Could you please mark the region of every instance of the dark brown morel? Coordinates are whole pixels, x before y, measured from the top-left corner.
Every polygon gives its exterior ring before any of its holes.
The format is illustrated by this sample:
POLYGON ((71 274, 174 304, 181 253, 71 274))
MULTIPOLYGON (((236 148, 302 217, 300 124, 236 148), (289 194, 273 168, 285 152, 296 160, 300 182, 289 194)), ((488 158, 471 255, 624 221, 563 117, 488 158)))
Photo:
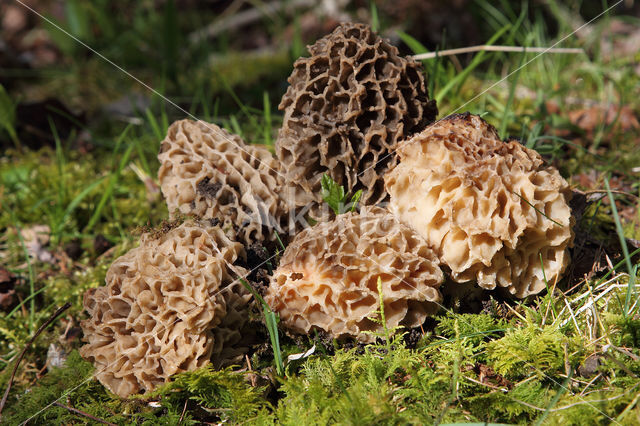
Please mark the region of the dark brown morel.
MULTIPOLYGON (((288 80, 290 85, 279 106, 284 112, 284 120, 276 145, 276 153, 282 165, 288 185, 288 198, 296 208, 321 202, 321 178, 325 172, 350 193, 363 189, 362 204, 374 204, 386 199, 382 175, 396 164, 395 148, 400 141, 422 130, 435 119, 437 112, 435 102, 429 99, 421 64, 409 58, 400 57, 397 48, 361 24, 347 23, 341 25, 332 32, 309 47, 310 57, 298 59, 288 80)), ((315 206, 310 212, 312 217, 319 217, 315 206)))

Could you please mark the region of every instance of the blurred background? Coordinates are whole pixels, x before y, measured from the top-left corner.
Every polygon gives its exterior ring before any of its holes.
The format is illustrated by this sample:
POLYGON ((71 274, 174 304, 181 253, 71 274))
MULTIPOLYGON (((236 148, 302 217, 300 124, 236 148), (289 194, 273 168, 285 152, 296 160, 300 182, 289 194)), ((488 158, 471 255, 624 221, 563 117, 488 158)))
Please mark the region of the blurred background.
MULTIPOLYGON (((560 45, 585 47, 585 54, 577 59, 607 63, 624 57, 631 60, 625 64, 638 70, 640 2, 623 0, 591 24, 584 25, 616 2, 612 1, 500 0, 455 0, 447 1, 413 0, 374 1, 358 0, 245 0, 211 1, 175 0, 108 1, 2 0, 0 4, 0 78, 3 118, 0 142, 3 147, 14 146, 16 137, 22 146, 34 148, 53 143, 50 120, 55 124, 59 136, 65 139, 74 128, 79 138, 73 144, 97 146, 114 143, 108 139, 122 130, 122 123, 142 124, 147 111, 158 116, 165 113, 170 119, 186 115, 115 67, 114 63, 197 117, 218 121, 234 114, 242 122, 240 111, 264 110, 267 97, 274 116, 295 58, 306 54, 305 46, 331 31, 340 21, 357 21, 373 24, 405 54, 484 44, 531 46, 546 46, 577 30, 560 45)), ((425 61, 425 69, 430 75, 430 88, 444 114, 455 109, 483 88, 475 79, 496 81, 535 55, 473 53, 425 61), (459 73, 466 73, 453 87, 441 92, 459 73)), ((524 91, 543 90, 548 101, 559 91, 566 97, 581 97, 570 75, 562 75, 559 70, 576 59, 549 54, 527 67, 550 78, 532 78, 529 71, 520 75, 516 101, 525 96, 524 91)), ((265 142, 263 129, 238 123, 241 129, 255 141, 265 142)), ((465 109, 486 107, 486 97, 465 109)))

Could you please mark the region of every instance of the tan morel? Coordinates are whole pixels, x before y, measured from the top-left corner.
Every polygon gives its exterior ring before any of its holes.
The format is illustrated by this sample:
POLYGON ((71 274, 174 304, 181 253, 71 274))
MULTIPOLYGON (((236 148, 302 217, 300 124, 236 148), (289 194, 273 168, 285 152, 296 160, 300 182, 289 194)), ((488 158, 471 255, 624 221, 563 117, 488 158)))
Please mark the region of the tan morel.
POLYGON ((289 198, 296 207, 312 205, 311 215, 316 218, 320 216, 318 203, 322 202, 320 187, 322 174, 326 173, 352 193, 360 189, 364 191, 361 202, 365 204, 375 204, 386 198, 382 175, 396 163, 395 148, 398 142, 422 130, 435 119, 437 112, 435 102, 429 100, 421 65, 410 58, 399 56, 397 48, 378 36, 365 25, 346 22, 308 48, 311 56, 298 59, 288 80, 290 85, 279 106, 284 112, 283 124, 276 143, 276 154, 281 162, 288 181, 289 198))
POLYGON ((504 288, 517 297, 525 297, 545 290, 545 279, 551 284, 559 278, 569 263, 568 249, 573 239, 573 220, 568 203, 571 197, 570 187, 555 168, 545 165, 539 154, 515 141, 502 142, 494 128, 479 117, 468 114, 448 116, 399 146, 400 163, 385 178, 386 187, 391 197, 390 210, 402 221, 420 233, 437 252, 441 262, 450 268, 452 278, 459 282, 475 280, 485 289, 504 288))
POLYGON ((287 219, 284 204, 278 195, 282 182, 278 169, 278 162, 269 151, 263 148, 245 144, 242 139, 213 124, 200 121, 181 120, 173 123, 169 129, 158 156, 161 165, 157 175, 171 215, 176 212, 211 219, 218 219, 228 235, 248 244, 258 241, 276 241, 274 230, 283 233, 281 223, 287 219))
POLYGON ((246 325, 250 295, 233 282, 238 267, 229 268, 237 258, 244 255, 242 245, 227 238, 219 227, 203 227, 190 221, 161 235, 143 234, 140 245, 119 258, 111 265, 106 276, 106 286, 92 289, 85 293, 84 306, 90 317, 81 323, 86 343, 80 350, 81 355, 95 364, 98 381, 122 398, 144 390, 148 391, 163 383, 173 374, 198 368, 208 363, 213 355, 216 365, 224 364, 224 357, 232 352, 224 348, 238 343, 237 331, 246 325))
POLYGON ((418 234, 398 221, 385 210, 377 207, 364 207, 360 213, 346 213, 329 222, 324 222, 300 232, 288 246, 271 280, 265 299, 274 311, 278 312, 284 327, 296 333, 308 333, 313 329, 323 330, 335 337, 352 336, 366 342, 374 340, 375 336, 367 332, 382 332, 382 326, 376 322, 379 299, 377 280, 381 278, 387 328, 399 326, 413 327, 422 324, 427 316, 437 310, 441 296, 438 290, 444 275, 438 266, 436 256, 418 234))

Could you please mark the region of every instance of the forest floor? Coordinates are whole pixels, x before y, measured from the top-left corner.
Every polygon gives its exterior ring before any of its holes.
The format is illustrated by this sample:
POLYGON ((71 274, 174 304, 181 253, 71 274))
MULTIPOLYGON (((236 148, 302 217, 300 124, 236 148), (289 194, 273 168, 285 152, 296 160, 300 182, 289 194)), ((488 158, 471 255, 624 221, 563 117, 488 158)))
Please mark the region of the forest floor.
POLYGON ((299 0, 280 8, 280 2, 222 2, 219 6, 197 7, 188 1, 134 2, 115 10, 109 1, 30 1, 26 4, 44 15, 40 18, 20 2, 0 2, 0 244, 0 390, 12 385, 2 415, 2 424, 198 424, 202 423, 363 424, 499 423, 504 424, 640 424, 640 286, 637 274, 640 256, 640 23, 637 6, 618 3, 611 11, 583 6, 579 13, 553 1, 534 6, 512 2, 462 1, 437 13, 418 2, 406 0, 390 2, 333 2, 335 10, 299 0), (266 328, 260 325, 264 341, 251 349, 242 365, 218 371, 208 368, 183 374, 153 393, 121 400, 92 378, 93 366, 77 354, 82 343, 83 293, 103 284, 110 263, 135 245, 142 230, 161 226, 169 215, 157 183, 158 150, 171 121, 191 115, 226 128, 247 141, 273 149, 282 118, 277 108, 294 60, 307 52, 304 48, 346 18, 372 24, 406 54, 478 44, 577 47, 582 53, 481 52, 423 60, 431 97, 437 100, 440 117, 465 110, 480 115, 496 127, 502 137, 515 137, 559 169, 574 190, 575 240, 570 268, 563 279, 538 296, 523 300, 506 300, 485 291, 479 304, 460 296, 446 301, 445 308, 420 328, 382 336, 372 345, 328 341, 317 336, 294 338, 280 332, 282 357, 314 351, 286 362, 284 374, 277 374, 266 328), (428 31, 411 20, 412 7, 432 26, 428 31), (67 302, 71 305, 55 320, 51 315, 67 302), (38 335, 36 330, 49 319, 53 323, 38 335), (22 349, 27 351, 11 377, 22 349))

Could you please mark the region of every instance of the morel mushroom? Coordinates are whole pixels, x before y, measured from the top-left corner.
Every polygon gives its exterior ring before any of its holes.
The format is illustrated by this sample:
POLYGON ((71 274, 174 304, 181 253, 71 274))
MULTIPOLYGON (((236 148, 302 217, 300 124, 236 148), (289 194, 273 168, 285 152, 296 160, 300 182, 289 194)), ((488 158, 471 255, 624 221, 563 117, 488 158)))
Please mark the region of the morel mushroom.
POLYGON ((375 204, 386 198, 382 175, 396 163, 395 149, 398 142, 422 130, 435 119, 437 112, 435 102, 429 100, 421 65, 412 59, 399 56, 398 50, 362 24, 345 23, 307 49, 312 56, 298 59, 288 80, 290 85, 279 106, 284 112, 284 119, 276 144, 276 154, 282 164, 290 192, 287 196, 295 207, 312 206, 309 214, 316 219, 321 216, 317 202, 321 203, 321 179, 324 172, 351 193, 363 188, 361 204, 375 204))
POLYGON ((427 315, 434 313, 441 298, 438 288, 443 280, 443 274, 437 264, 437 258, 421 237, 407 226, 403 225, 384 209, 369 206, 362 209, 361 213, 349 213, 340 215, 331 222, 323 222, 300 232, 288 246, 271 280, 265 299, 274 311, 279 313, 283 326, 294 332, 307 333, 313 329, 323 330, 335 337, 353 336, 367 343, 376 337, 368 332, 382 332, 382 325, 373 320, 379 307, 378 279, 381 279, 386 325, 390 329, 399 325, 414 327, 423 323, 427 315))
POLYGON ((169 129, 158 157, 161 164, 158 174, 162 192, 172 215, 177 211, 183 214, 194 215, 202 218, 219 219, 228 235, 248 245, 256 241, 276 241, 275 231, 282 233, 281 222, 286 221, 286 209, 277 192, 282 185, 277 161, 267 149, 245 144, 242 139, 213 124, 200 121, 181 120, 173 123, 169 129))
POLYGON ((515 297, 524 297, 543 291, 546 280, 551 283, 559 279, 569 261, 567 249, 573 241, 573 220, 568 203, 571 197, 569 186, 556 169, 545 165, 539 154, 515 141, 505 142, 500 140, 495 129, 481 118, 468 114, 448 116, 399 146, 400 163, 385 178, 386 188, 391 196, 390 209, 400 220, 414 228, 437 252, 441 262, 450 268, 452 278, 459 282, 474 280, 484 289, 505 288, 515 297))
POLYGON ((143 234, 140 245, 119 258, 111 265, 106 276, 106 286, 92 289, 85 293, 83 302, 90 318, 81 323, 86 343, 80 350, 81 355, 95 364, 98 381, 121 398, 144 390, 148 391, 163 383, 173 374, 198 368, 208 363, 213 353, 217 365, 223 364, 226 343, 236 344, 238 339, 230 329, 239 330, 246 324, 250 294, 233 283, 234 276, 230 266, 240 256, 244 255, 242 245, 227 238, 219 227, 204 228, 195 223, 188 222, 162 235, 143 234), (237 315, 238 310, 245 310, 245 315, 237 315))

